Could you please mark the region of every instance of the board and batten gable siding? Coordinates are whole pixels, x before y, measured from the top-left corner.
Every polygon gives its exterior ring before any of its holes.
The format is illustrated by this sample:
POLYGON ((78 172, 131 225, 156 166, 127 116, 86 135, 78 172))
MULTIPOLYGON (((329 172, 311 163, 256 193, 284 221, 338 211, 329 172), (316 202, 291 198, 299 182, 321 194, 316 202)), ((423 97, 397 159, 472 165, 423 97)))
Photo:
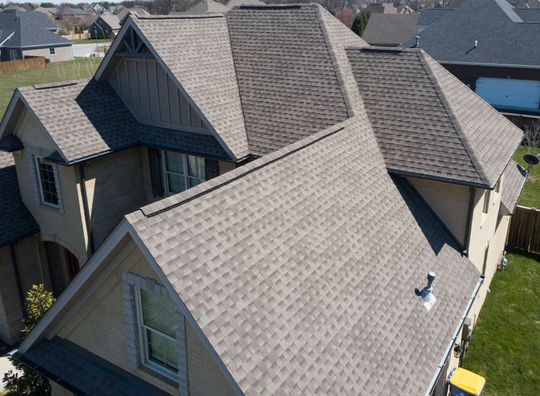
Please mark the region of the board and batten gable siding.
MULTIPOLYGON (((134 368, 130 362, 130 347, 128 339, 128 329, 124 319, 123 286, 122 278, 126 272, 160 283, 158 277, 144 257, 138 247, 130 239, 127 246, 129 252, 118 266, 80 307, 59 331, 57 335, 74 343, 102 358, 135 375, 145 381, 173 395, 181 395, 177 385, 145 368, 134 368)), ((187 359, 189 382, 189 395, 232 395, 233 391, 225 378, 212 359, 209 353, 197 337, 194 331, 186 321, 187 353, 187 359)))
POLYGON ((150 125, 174 129, 181 129, 209 133, 208 129, 188 101, 156 60, 124 58, 119 62, 109 78, 109 82, 139 122, 150 125))

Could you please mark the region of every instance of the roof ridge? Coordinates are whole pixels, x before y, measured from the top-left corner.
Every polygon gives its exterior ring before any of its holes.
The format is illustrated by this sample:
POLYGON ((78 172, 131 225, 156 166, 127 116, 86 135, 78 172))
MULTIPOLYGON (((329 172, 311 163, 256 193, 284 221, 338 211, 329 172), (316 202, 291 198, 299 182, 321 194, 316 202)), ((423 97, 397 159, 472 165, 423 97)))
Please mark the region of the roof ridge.
POLYGON ((238 168, 211 180, 175 195, 145 206, 126 216, 134 215, 137 220, 139 218, 135 213, 140 212, 144 217, 149 218, 153 217, 180 206, 223 187, 276 162, 282 159, 298 152, 345 129, 346 125, 351 118, 325 129, 270 154, 266 155, 238 168))
POLYGON ((331 61, 339 86, 340 91, 342 95, 347 110, 347 114, 349 117, 353 117, 355 113, 350 96, 345 86, 345 80, 338 62, 335 46, 330 38, 330 35, 327 27, 322 17, 323 7, 318 4, 315 4, 316 14, 320 29, 323 35, 327 50, 329 54, 331 61))
POLYGON ((468 140, 456 117, 450 104, 427 62, 427 53, 420 49, 417 54, 419 60, 437 95, 455 130, 457 135, 479 178, 482 183, 486 184, 487 177, 481 165, 479 160, 473 150, 472 146, 468 140))

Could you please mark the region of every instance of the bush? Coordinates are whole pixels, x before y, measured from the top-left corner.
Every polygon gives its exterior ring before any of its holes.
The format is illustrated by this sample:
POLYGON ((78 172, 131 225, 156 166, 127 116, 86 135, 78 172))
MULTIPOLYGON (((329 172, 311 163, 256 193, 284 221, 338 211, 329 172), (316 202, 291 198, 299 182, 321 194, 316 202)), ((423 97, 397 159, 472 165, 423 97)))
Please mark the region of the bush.
MULTIPOLYGON (((21 396, 41 396, 50 394, 50 386, 47 379, 29 367, 10 357, 11 362, 18 372, 10 371, 4 375, 3 381, 5 389, 21 396)), ((27 337, 38 322, 50 308, 53 304, 55 300, 51 292, 45 289, 43 284, 38 285, 33 285, 31 290, 28 291, 25 298, 25 310, 24 327, 21 331, 21 340, 27 337)))

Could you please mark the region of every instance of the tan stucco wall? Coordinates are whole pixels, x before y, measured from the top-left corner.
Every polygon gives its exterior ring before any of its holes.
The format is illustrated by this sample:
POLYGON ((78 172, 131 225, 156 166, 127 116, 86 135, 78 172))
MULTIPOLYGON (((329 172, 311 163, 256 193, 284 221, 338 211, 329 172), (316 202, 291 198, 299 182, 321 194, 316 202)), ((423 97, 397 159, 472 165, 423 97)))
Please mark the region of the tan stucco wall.
POLYGON ((430 206, 433 210, 441 219, 459 242, 463 245, 465 239, 467 220, 469 201, 469 188, 464 186, 434 181, 425 179, 410 177, 408 179, 430 206))
MULTIPOLYGON (((172 394, 179 394, 178 389, 159 377, 150 374, 149 370, 134 369, 130 367, 128 357, 128 347, 126 339, 126 331, 123 320, 122 287, 121 279, 123 271, 128 271, 143 277, 153 279, 159 282, 158 278, 139 250, 130 240, 128 247, 131 251, 118 267, 97 289, 89 300, 85 302, 60 330, 57 335, 78 345, 152 384, 172 394)), ((189 325, 187 325, 188 359, 188 369, 191 395, 225 395, 232 394, 230 387, 210 356, 189 325)))
POLYGON ((40 56, 44 57, 52 62, 55 62, 71 60, 73 59, 73 52, 71 46, 67 46, 63 47, 55 47, 55 54, 50 54, 49 48, 44 48, 27 50, 23 50, 23 57, 30 56, 40 56))
POLYGON ((105 157, 98 158, 85 165, 86 187, 93 235, 96 248, 101 244, 122 218, 126 214, 136 210, 148 202, 148 196, 151 192, 151 185, 148 179, 144 174, 148 168, 143 160, 147 157, 146 148, 136 147, 112 154, 105 157))
MULTIPOLYGON (((0 340, 11 345, 16 343, 19 338, 19 332, 22 327, 22 316, 23 310, 17 285, 12 258, 9 246, 0 248, 0 340)), ((36 234, 19 241, 13 245, 19 273, 23 295, 35 284, 44 283, 48 289, 50 285, 46 265, 42 260, 42 254, 39 240, 39 236, 36 234)))

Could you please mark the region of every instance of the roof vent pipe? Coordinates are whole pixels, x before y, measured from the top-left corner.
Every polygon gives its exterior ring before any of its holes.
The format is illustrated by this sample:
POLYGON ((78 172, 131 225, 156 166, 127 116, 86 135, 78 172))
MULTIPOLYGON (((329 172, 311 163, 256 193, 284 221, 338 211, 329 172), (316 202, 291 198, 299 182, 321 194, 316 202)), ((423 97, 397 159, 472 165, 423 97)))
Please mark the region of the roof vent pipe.
POLYGON ((435 272, 429 272, 427 275, 427 284, 424 288, 420 290, 416 288, 415 290, 415 294, 423 299, 425 309, 429 312, 437 300, 432 292, 432 285, 435 278, 435 272))
POLYGON ((417 35, 415 38, 416 38, 416 42, 415 47, 418 48, 420 47, 420 36, 417 35))

